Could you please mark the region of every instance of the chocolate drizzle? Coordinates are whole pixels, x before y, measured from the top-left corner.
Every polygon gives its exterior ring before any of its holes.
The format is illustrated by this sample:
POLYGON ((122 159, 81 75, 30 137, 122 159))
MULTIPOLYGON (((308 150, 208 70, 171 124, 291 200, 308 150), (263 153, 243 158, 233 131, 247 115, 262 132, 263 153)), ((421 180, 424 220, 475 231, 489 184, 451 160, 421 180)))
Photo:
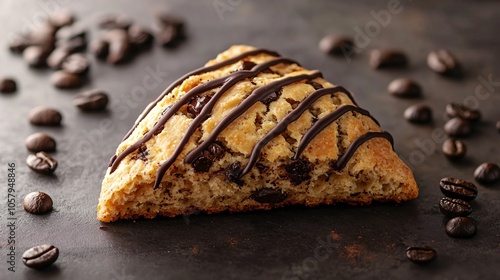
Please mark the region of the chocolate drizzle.
MULTIPOLYGON (((221 132, 256 103, 261 102, 266 104, 275 100, 272 95, 277 98, 284 86, 305 80, 314 87, 315 91, 302 101, 257 143, 252 150, 248 163, 233 176, 237 181, 251 170, 257 162, 265 145, 285 131, 289 124, 295 121, 305 112, 310 109, 313 103, 321 97, 330 94, 335 96, 341 93, 347 96, 356 106, 350 105, 344 105, 315 122, 307 131, 302 138, 293 159, 297 160, 305 148, 322 130, 348 112, 356 112, 369 117, 378 125, 377 121, 365 110, 358 107, 351 94, 344 87, 323 88, 313 80, 322 76, 321 72, 310 72, 312 73, 285 77, 254 90, 243 101, 218 123, 206 140, 186 155, 185 163, 193 163, 214 143, 221 132)), ((155 135, 164 128, 165 123, 184 106, 207 91, 219 88, 215 94, 211 95, 198 114, 191 114, 194 118, 171 156, 159 167, 153 188, 158 188, 165 173, 181 153, 191 137, 205 120, 210 116, 213 108, 220 98, 232 87, 240 81, 257 76, 260 73, 265 73, 272 66, 280 64, 299 64, 295 61, 285 58, 281 58, 277 53, 262 49, 247 52, 213 65, 195 70, 174 81, 155 101, 149 105, 141 116, 124 138, 126 140, 157 103, 190 76, 209 72, 235 63, 247 57, 262 54, 279 57, 261 64, 253 65, 249 64, 226 76, 212 80, 196 86, 189 91, 167 110, 163 112, 160 118, 151 130, 146 133, 140 140, 130 146, 121 153, 113 157, 110 163, 110 173, 114 172, 122 160, 128 155, 136 151, 155 135), (246 70, 251 66, 251 70, 246 70)), ((392 136, 386 132, 367 132, 353 142, 333 166, 336 171, 342 169, 360 146, 365 142, 375 137, 384 138, 392 142, 392 136)))

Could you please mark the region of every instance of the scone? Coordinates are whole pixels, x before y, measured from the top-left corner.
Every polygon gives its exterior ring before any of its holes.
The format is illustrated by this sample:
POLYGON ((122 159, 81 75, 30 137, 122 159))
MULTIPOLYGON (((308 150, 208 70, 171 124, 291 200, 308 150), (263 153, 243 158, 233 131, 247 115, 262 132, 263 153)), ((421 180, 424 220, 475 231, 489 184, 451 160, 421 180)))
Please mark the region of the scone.
POLYGON ((399 202, 417 197, 418 189, 411 171, 393 151, 391 134, 381 130, 376 120, 365 110, 357 106, 351 94, 343 88, 327 82, 319 71, 307 70, 294 61, 272 51, 241 45, 231 47, 201 68, 185 75, 173 83, 142 113, 113 156, 103 182, 98 207, 98 219, 105 222, 142 217, 173 216, 198 212, 214 213, 224 211, 232 212, 272 208, 295 204, 311 206, 341 202, 352 204, 367 204, 373 201, 394 201, 399 202))

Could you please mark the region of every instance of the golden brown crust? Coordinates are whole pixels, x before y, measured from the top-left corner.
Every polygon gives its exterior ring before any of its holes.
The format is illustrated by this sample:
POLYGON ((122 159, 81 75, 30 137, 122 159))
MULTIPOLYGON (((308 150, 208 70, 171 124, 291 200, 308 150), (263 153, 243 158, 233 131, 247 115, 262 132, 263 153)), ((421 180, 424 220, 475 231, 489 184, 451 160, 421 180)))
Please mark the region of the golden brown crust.
MULTIPOLYGON (((242 187, 231 181, 224 175, 229 165, 236 162, 246 163, 255 144, 299 103, 315 90, 306 80, 283 87, 280 98, 268 105, 258 102, 223 131, 217 139, 226 150, 223 157, 215 161, 208 172, 195 172, 191 164, 184 163, 185 156, 207 138, 219 121, 246 98, 254 89, 289 76, 313 73, 295 64, 281 64, 271 67, 274 73, 261 73, 257 77, 239 82, 225 93, 216 104, 210 116, 190 139, 180 155, 164 176, 160 188, 152 189, 159 165, 170 157, 192 120, 184 107, 165 124, 163 131, 146 142, 147 158, 141 158, 136 151, 124 159, 112 174, 109 169, 103 182, 98 208, 98 218, 104 222, 141 217, 152 218, 158 215, 170 217, 187 213, 193 210, 211 213, 226 211, 234 212, 281 207, 286 205, 299 204, 310 206, 340 202, 355 204, 368 204, 375 200, 399 202, 415 198, 419 192, 411 171, 398 157, 387 140, 382 138, 373 138, 360 147, 342 170, 336 172, 331 166, 355 139, 370 131, 379 132, 380 128, 370 117, 357 113, 349 112, 320 132, 305 149, 301 157, 311 167, 310 178, 297 184, 292 182, 286 169, 305 131, 311 127, 314 119, 319 119, 343 105, 354 105, 345 93, 321 97, 299 119, 288 126, 287 130, 264 147, 259 163, 261 168, 254 167, 244 178, 242 187), (252 199, 253 194, 262 187, 278 189, 287 194, 287 198, 281 203, 260 203, 252 199)), ((122 152, 149 131, 159 119, 163 110, 176 102, 190 90, 200 84, 229 74, 241 66, 241 61, 220 69, 190 77, 159 102, 133 132, 128 139, 119 145, 117 154, 122 152)), ((206 65, 214 64, 254 48, 247 46, 233 46, 206 65)), ((266 54, 260 54, 245 59, 260 64, 275 58, 266 54)), ((335 86, 321 78, 313 80, 325 87, 335 86)), ((211 95, 214 90, 202 94, 211 95)))

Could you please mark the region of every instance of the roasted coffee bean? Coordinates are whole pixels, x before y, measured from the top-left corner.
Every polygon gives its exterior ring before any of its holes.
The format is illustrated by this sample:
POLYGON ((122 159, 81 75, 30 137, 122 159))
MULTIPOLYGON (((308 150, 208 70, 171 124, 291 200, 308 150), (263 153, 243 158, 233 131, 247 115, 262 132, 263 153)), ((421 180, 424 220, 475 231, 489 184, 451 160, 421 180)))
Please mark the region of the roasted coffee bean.
POLYGON ((476 198, 478 191, 476 186, 472 183, 464 180, 448 177, 447 177, 440 180, 440 188, 442 193, 448 197, 452 198, 461 199, 466 201, 470 201, 476 198))
POLYGON ((215 142, 208 147, 208 152, 212 155, 214 160, 216 160, 220 159, 224 156, 226 151, 222 144, 215 142))
POLYGON ((475 221, 470 218, 466 217, 456 217, 447 222, 445 229, 446 233, 451 237, 458 238, 468 238, 472 237, 476 234, 477 230, 477 226, 475 222, 475 221))
POLYGON ((461 118, 456 117, 451 119, 445 124, 444 129, 447 135, 451 137, 465 137, 470 135, 472 130, 472 127, 470 122, 461 118))
POLYGON ((465 143, 459 140, 452 139, 448 139, 443 143, 442 150, 446 157, 451 160, 459 160, 466 156, 467 149, 465 143))
POLYGON ((173 26, 179 29, 183 29, 184 27, 184 21, 180 18, 171 14, 167 14, 163 13, 157 15, 157 19, 160 23, 161 25, 166 26, 168 25, 173 26))
POLYGON ((56 150, 56 142, 52 137, 47 134, 43 133, 36 133, 27 137, 25 141, 25 145, 28 150, 36 153, 41 151, 48 152, 52 152, 56 150))
POLYGON ((347 36, 326 35, 328 36, 323 37, 319 43, 319 49, 323 52, 327 54, 336 55, 351 55, 353 51, 354 47, 354 42, 352 38, 347 36))
POLYGON ((17 91, 17 84, 15 80, 11 78, 0 78, 0 93, 12 93, 16 91, 17 91))
POLYGON ((187 112, 189 113, 194 117, 198 116, 199 114, 202 110, 205 105, 210 101, 211 97, 209 96, 199 96, 190 101, 187 106, 187 112))
POLYGON ((479 121, 481 118, 481 114, 479 110, 475 110, 460 104, 455 103, 451 103, 446 106, 446 114, 452 118, 459 117, 466 120, 473 122, 479 121))
POLYGON ((74 105, 84 111, 95 111, 104 110, 108 104, 109 100, 107 93, 103 91, 97 89, 83 92, 74 97, 73 103, 74 105))
POLYGON ((107 42, 108 42, 109 46, 109 52, 106 61, 111 64, 118 64, 126 61, 130 59, 131 51, 132 50, 130 41, 129 40, 127 31, 120 29, 113 29, 106 31, 103 35, 102 39, 107 42))
POLYGON ((97 58, 103 60, 108 56, 109 52, 109 43, 103 40, 98 40, 93 43, 91 47, 91 50, 97 58))
POLYGON ((258 65, 251 61, 243 61, 241 66, 238 69, 238 71, 243 70, 251 70, 254 66, 258 65))
POLYGON ((70 52, 62 48, 56 48, 49 56, 46 61, 48 66, 53 69, 57 70, 61 69, 61 67, 66 58, 69 56, 70 52))
POLYGON ((81 75, 87 73, 89 69, 90 65, 90 63, 87 57, 83 54, 80 54, 76 53, 78 54, 73 54, 67 57, 62 64, 62 67, 63 71, 67 73, 81 75))
POLYGON ((23 263, 28 267, 36 269, 41 269, 49 266, 55 262, 58 258, 59 254, 59 249, 53 245, 47 244, 43 244, 45 245, 40 245, 32 248, 28 250, 23 253, 23 263))
POLYGON ((500 181, 500 168, 497 164, 491 163, 483 163, 477 167, 474 173, 475 180, 482 184, 492 184, 497 182, 500 181))
POLYGON ((48 154, 44 152, 37 152, 39 153, 29 155, 27 158, 26 162, 28 166, 31 169, 36 172, 42 174, 52 174, 56 169, 58 164, 57 160, 48 154))
POLYGON ((107 29, 122 29, 126 30, 127 29, 132 25, 132 21, 128 16, 124 15, 111 15, 107 14, 109 15, 104 15, 99 18, 98 21, 98 25, 100 28, 107 29))
POLYGON ((446 50, 439 50, 430 52, 427 58, 427 65, 434 71, 440 74, 447 75, 456 75, 460 74, 460 69, 461 69, 460 65, 455 57, 451 53, 446 50))
POLYGON ((257 190, 253 192, 252 199, 260 203, 267 203, 271 204, 283 202, 287 197, 287 193, 282 191, 281 189, 269 188, 265 187, 257 190))
POLYGON ((32 214, 45 214, 51 211, 53 206, 53 202, 50 196, 47 194, 43 192, 32 192, 25 196, 25 197, 23 201, 23 206, 25 210, 26 211, 32 214))
POLYGON ((61 113, 54 109, 53 109, 46 107, 40 106, 32 109, 29 114, 29 120, 31 124, 41 126, 57 126, 61 125, 62 117, 61 113))
POLYGON ((424 246, 420 247, 412 246, 414 247, 408 247, 406 251, 406 257, 412 262, 421 264, 426 263, 433 261, 436 257, 436 251, 432 248, 428 246, 424 246))
POLYGON ((410 98, 420 97, 421 95, 421 88, 418 83, 410 79, 404 78, 400 78, 392 81, 388 86, 388 92, 392 95, 397 96, 395 97, 410 98))
POLYGON ((181 36, 179 33, 179 29, 174 26, 170 25, 166 25, 168 26, 164 26, 158 33, 157 36, 157 40, 161 46, 166 47, 172 47, 176 46, 181 36))
POLYGON ((153 35, 147 30, 143 28, 138 25, 133 25, 128 29, 129 39, 130 41, 136 48, 141 49, 148 48, 152 45, 153 39, 153 35))
POLYGON ((370 54, 369 63, 371 67, 375 69, 384 68, 390 68, 403 67, 408 64, 408 60, 406 55, 402 52, 397 50, 381 49, 375 49, 370 54))
POLYGON ((65 26, 73 24, 75 20, 75 18, 74 14, 68 11, 63 9, 59 9, 54 13, 50 15, 48 20, 50 24, 56 27, 57 28, 61 28, 65 26))
POLYGON ((59 29, 56 33, 56 39, 60 42, 70 41, 76 39, 81 39, 86 40, 87 38, 87 33, 86 29, 82 26, 78 26, 72 25, 70 26, 65 26, 59 29))
POLYGON ((472 212, 472 208, 471 204, 466 201, 459 199, 445 197, 440 200, 439 207, 441 212, 446 216, 450 218, 457 217, 461 217, 470 215, 472 212))
POLYGON ((31 67, 38 68, 46 66, 46 61, 48 56, 48 52, 47 51, 44 47, 40 46, 31 46, 26 48, 23 52, 23 58, 26 63, 31 67))
POLYGON ((307 162, 303 160, 299 159, 293 161, 289 164, 285 165, 285 169, 291 181, 296 185, 297 185, 311 178, 310 174, 311 168, 308 162, 307 162))
POLYGON ((227 179, 241 186, 243 185, 243 181, 240 178, 241 169, 241 165, 239 162, 235 162, 235 163, 229 165, 226 170, 225 174, 227 179))
POLYGON ((404 115, 405 119, 410 122, 415 123, 423 124, 432 122, 432 109, 428 106, 424 104, 417 104, 411 106, 405 110, 404 115))
POLYGON ((81 87, 83 83, 82 79, 79 75, 71 73, 69 73, 61 70, 53 73, 52 74, 50 79, 52 84, 56 87, 62 89, 72 89, 81 87))
POLYGON ((29 39, 25 36, 18 34, 12 37, 9 42, 9 47, 10 51, 17 54, 21 54, 26 48, 32 45, 29 39))

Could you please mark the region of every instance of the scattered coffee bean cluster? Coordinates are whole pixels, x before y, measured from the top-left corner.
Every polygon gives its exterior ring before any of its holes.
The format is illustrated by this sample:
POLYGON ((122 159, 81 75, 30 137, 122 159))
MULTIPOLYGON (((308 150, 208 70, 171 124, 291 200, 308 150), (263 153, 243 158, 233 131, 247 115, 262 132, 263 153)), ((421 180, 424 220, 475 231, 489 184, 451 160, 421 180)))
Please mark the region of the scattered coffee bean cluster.
MULTIPOLYGON (((472 213, 472 206, 469 202, 477 196, 477 187, 472 183, 462 180, 448 177, 441 180, 440 185, 441 190, 445 196, 439 203, 439 207, 442 213, 450 219, 446 224, 445 231, 449 236, 457 238, 466 238, 474 236, 477 230, 476 222, 467 216, 472 213)), ((449 160, 454 161, 460 160, 466 156, 467 148, 465 143, 457 138, 461 138, 469 136, 473 130, 473 126, 481 120, 481 114, 479 110, 473 109, 461 104, 451 103, 446 106, 445 111, 449 118, 444 127, 445 132, 449 138, 443 144, 442 149, 443 153, 449 160)), ((458 78, 463 77, 461 65, 453 54, 443 49, 429 52, 427 59, 427 65, 433 71, 445 77, 458 78)), ((408 59, 405 53, 399 50, 391 49, 376 49, 370 52, 369 65, 374 69, 405 67, 408 63, 408 59)), ((356 47, 352 38, 348 36, 327 35, 319 43, 320 50, 327 54, 334 55, 351 55, 356 47)), ((400 98, 418 98, 422 96, 422 87, 415 81, 408 78, 399 78, 392 81, 388 86, 387 90, 392 96, 400 98)), ((425 104, 416 104, 407 108, 404 112, 404 117, 408 122, 418 124, 427 124, 433 122, 433 115, 431 107, 425 104)), ((500 181, 500 167, 493 163, 483 163, 475 170, 474 175, 476 181, 482 184, 492 184, 500 181)), ((407 259, 416 263, 426 263, 432 261, 436 256, 436 251, 429 246, 409 247, 406 252, 407 259)), ((500 132, 500 120, 495 125, 500 132)))
MULTIPOLYGON (((26 34, 17 34, 9 44, 9 48, 13 53, 21 55, 26 64, 33 68, 50 68, 54 70, 50 77, 51 84, 55 87, 61 89, 73 89, 83 87, 88 78, 91 63, 86 55, 87 47, 87 32, 85 28, 75 25, 76 19, 74 14, 65 10, 60 10, 49 16, 48 20, 26 34)), ((105 15, 99 19, 98 25, 102 32, 97 40, 93 41, 90 50, 96 58, 111 64, 120 64, 129 61, 140 53, 150 48, 155 41, 155 37, 151 31, 136 24, 128 17, 124 15, 105 15)), ((27 137, 25 141, 25 147, 34 154, 28 155, 26 162, 29 168, 38 174, 49 175, 54 173, 58 165, 58 161, 48 153, 56 151, 57 141, 50 135, 43 133, 36 133, 27 137)), ((185 39, 184 24, 181 19, 171 15, 162 14, 157 17, 156 29, 156 40, 159 45, 169 48, 175 47, 185 39)), ((46 244, 31 248, 23 254, 23 261, 26 266, 37 269, 44 268, 55 262, 60 252, 54 245, 46 244)), ((74 106, 85 112, 105 110, 109 102, 108 94, 104 91, 97 89, 82 92, 76 95, 73 101, 74 106)), ((35 126, 50 127, 61 126, 63 115, 56 109, 43 106, 39 106, 32 109, 29 114, 29 122, 35 126)), ((53 201, 49 195, 43 192, 32 192, 25 196, 23 206, 28 213, 39 215, 46 214, 52 211, 53 201)), ((12 77, 0 77, 0 93, 5 94, 15 93, 18 89, 17 82, 12 77)))

